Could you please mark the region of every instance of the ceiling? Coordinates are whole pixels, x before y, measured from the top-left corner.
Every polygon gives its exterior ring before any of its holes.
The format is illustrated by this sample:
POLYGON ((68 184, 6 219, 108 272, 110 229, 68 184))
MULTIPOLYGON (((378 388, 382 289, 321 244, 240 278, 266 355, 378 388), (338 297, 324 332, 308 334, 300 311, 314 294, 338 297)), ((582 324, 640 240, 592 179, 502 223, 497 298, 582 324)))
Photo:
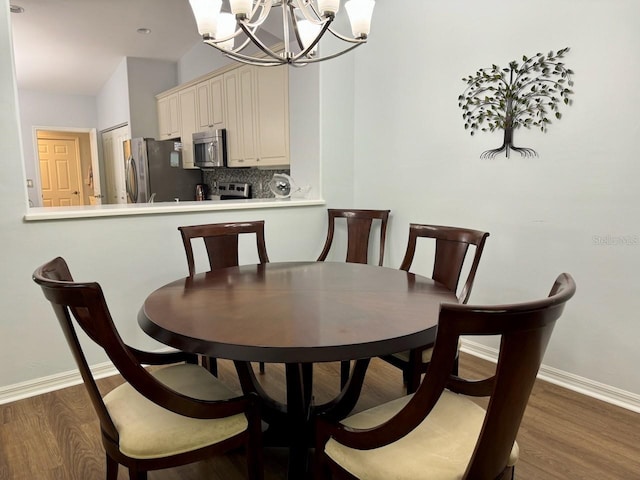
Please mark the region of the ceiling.
POLYGON ((10 15, 12 26, 18 88, 40 91, 82 95, 96 95, 124 57, 137 57, 176 61, 200 41, 188 0, 10 0, 11 5, 23 7, 25 13, 10 15), (151 29, 151 34, 141 35, 135 31, 139 28, 151 29))

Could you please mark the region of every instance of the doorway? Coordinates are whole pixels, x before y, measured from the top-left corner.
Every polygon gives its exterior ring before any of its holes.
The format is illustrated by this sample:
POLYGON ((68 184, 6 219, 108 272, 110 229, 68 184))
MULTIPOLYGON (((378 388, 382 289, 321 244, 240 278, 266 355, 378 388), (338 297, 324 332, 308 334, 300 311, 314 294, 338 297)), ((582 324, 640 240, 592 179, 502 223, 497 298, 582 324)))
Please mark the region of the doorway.
POLYGON ((71 206, 76 206, 89 204, 89 195, 93 196, 92 181, 92 175, 90 165, 83 168, 81 145, 81 140, 88 142, 88 134, 84 140, 79 133, 69 132, 37 131, 37 146, 41 185, 42 205, 46 207, 71 206))
POLYGON ((79 129, 59 129, 34 128, 37 159, 37 170, 36 191, 37 197, 29 202, 32 206, 55 207, 78 206, 100 204, 100 181, 98 163, 95 146, 95 130, 79 129))
POLYGON ((112 204, 126 204, 127 200, 125 174, 125 164, 124 141, 131 138, 128 124, 101 132, 104 168, 105 184, 105 203, 112 204))

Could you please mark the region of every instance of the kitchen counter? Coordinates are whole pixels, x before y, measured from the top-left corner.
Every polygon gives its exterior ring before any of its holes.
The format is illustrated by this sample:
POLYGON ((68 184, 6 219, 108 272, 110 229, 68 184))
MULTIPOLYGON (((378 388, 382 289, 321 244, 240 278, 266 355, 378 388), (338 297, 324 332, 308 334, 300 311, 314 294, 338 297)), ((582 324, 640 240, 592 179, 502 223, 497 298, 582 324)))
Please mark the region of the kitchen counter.
POLYGON ((35 221, 65 219, 105 217, 139 215, 149 215, 224 210, 236 210, 302 207, 327 204, 323 199, 313 199, 295 198, 283 199, 270 198, 266 199, 226 200, 216 200, 146 203, 140 204, 95 205, 87 206, 65 207, 30 207, 24 215, 24 221, 35 221))

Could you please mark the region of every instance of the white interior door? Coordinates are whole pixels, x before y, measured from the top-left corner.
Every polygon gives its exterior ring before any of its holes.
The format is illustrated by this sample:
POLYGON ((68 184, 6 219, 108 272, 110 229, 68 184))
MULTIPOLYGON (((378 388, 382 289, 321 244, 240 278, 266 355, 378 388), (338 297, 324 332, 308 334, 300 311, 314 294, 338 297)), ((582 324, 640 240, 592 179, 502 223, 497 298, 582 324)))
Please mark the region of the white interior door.
POLYGON ((127 125, 102 133, 102 139, 105 171, 106 195, 107 203, 112 204, 126 204, 125 165, 125 160, 123 150, 123 141, 130 139, 129 125, 127 125))

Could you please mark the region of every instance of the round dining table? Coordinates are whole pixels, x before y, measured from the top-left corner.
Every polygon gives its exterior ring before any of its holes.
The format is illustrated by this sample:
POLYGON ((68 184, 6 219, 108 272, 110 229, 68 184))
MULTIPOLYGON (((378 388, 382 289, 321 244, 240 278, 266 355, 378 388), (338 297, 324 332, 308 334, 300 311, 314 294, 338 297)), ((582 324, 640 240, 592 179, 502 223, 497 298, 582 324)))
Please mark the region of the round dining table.
POLYGON ((233 360, 244 392, 257 392, 262 399, 263 418, 269 425, 265 438, 290 449, 288 479, 306 478, 307 452, 312 438, 314 417, 319 413, 338 419, 346 417, 356 404, 370 359, 434 343, 440 304, 459 302, 454 292, 428 278, 400 270, 361 264, 325 262, 286 262, 251 265, 219 269, 174 281, 152 292, 146 299, 138 315, 138 322, 144 331, 158 341, 181 350, 206 356, 233 360), (321 406, 313 403, 313 362, 355 361, 349 380, 335 399, 321 406), (249 362, 284 363, 286 378, 286 404, 273 400, 260 385, 249 362))

